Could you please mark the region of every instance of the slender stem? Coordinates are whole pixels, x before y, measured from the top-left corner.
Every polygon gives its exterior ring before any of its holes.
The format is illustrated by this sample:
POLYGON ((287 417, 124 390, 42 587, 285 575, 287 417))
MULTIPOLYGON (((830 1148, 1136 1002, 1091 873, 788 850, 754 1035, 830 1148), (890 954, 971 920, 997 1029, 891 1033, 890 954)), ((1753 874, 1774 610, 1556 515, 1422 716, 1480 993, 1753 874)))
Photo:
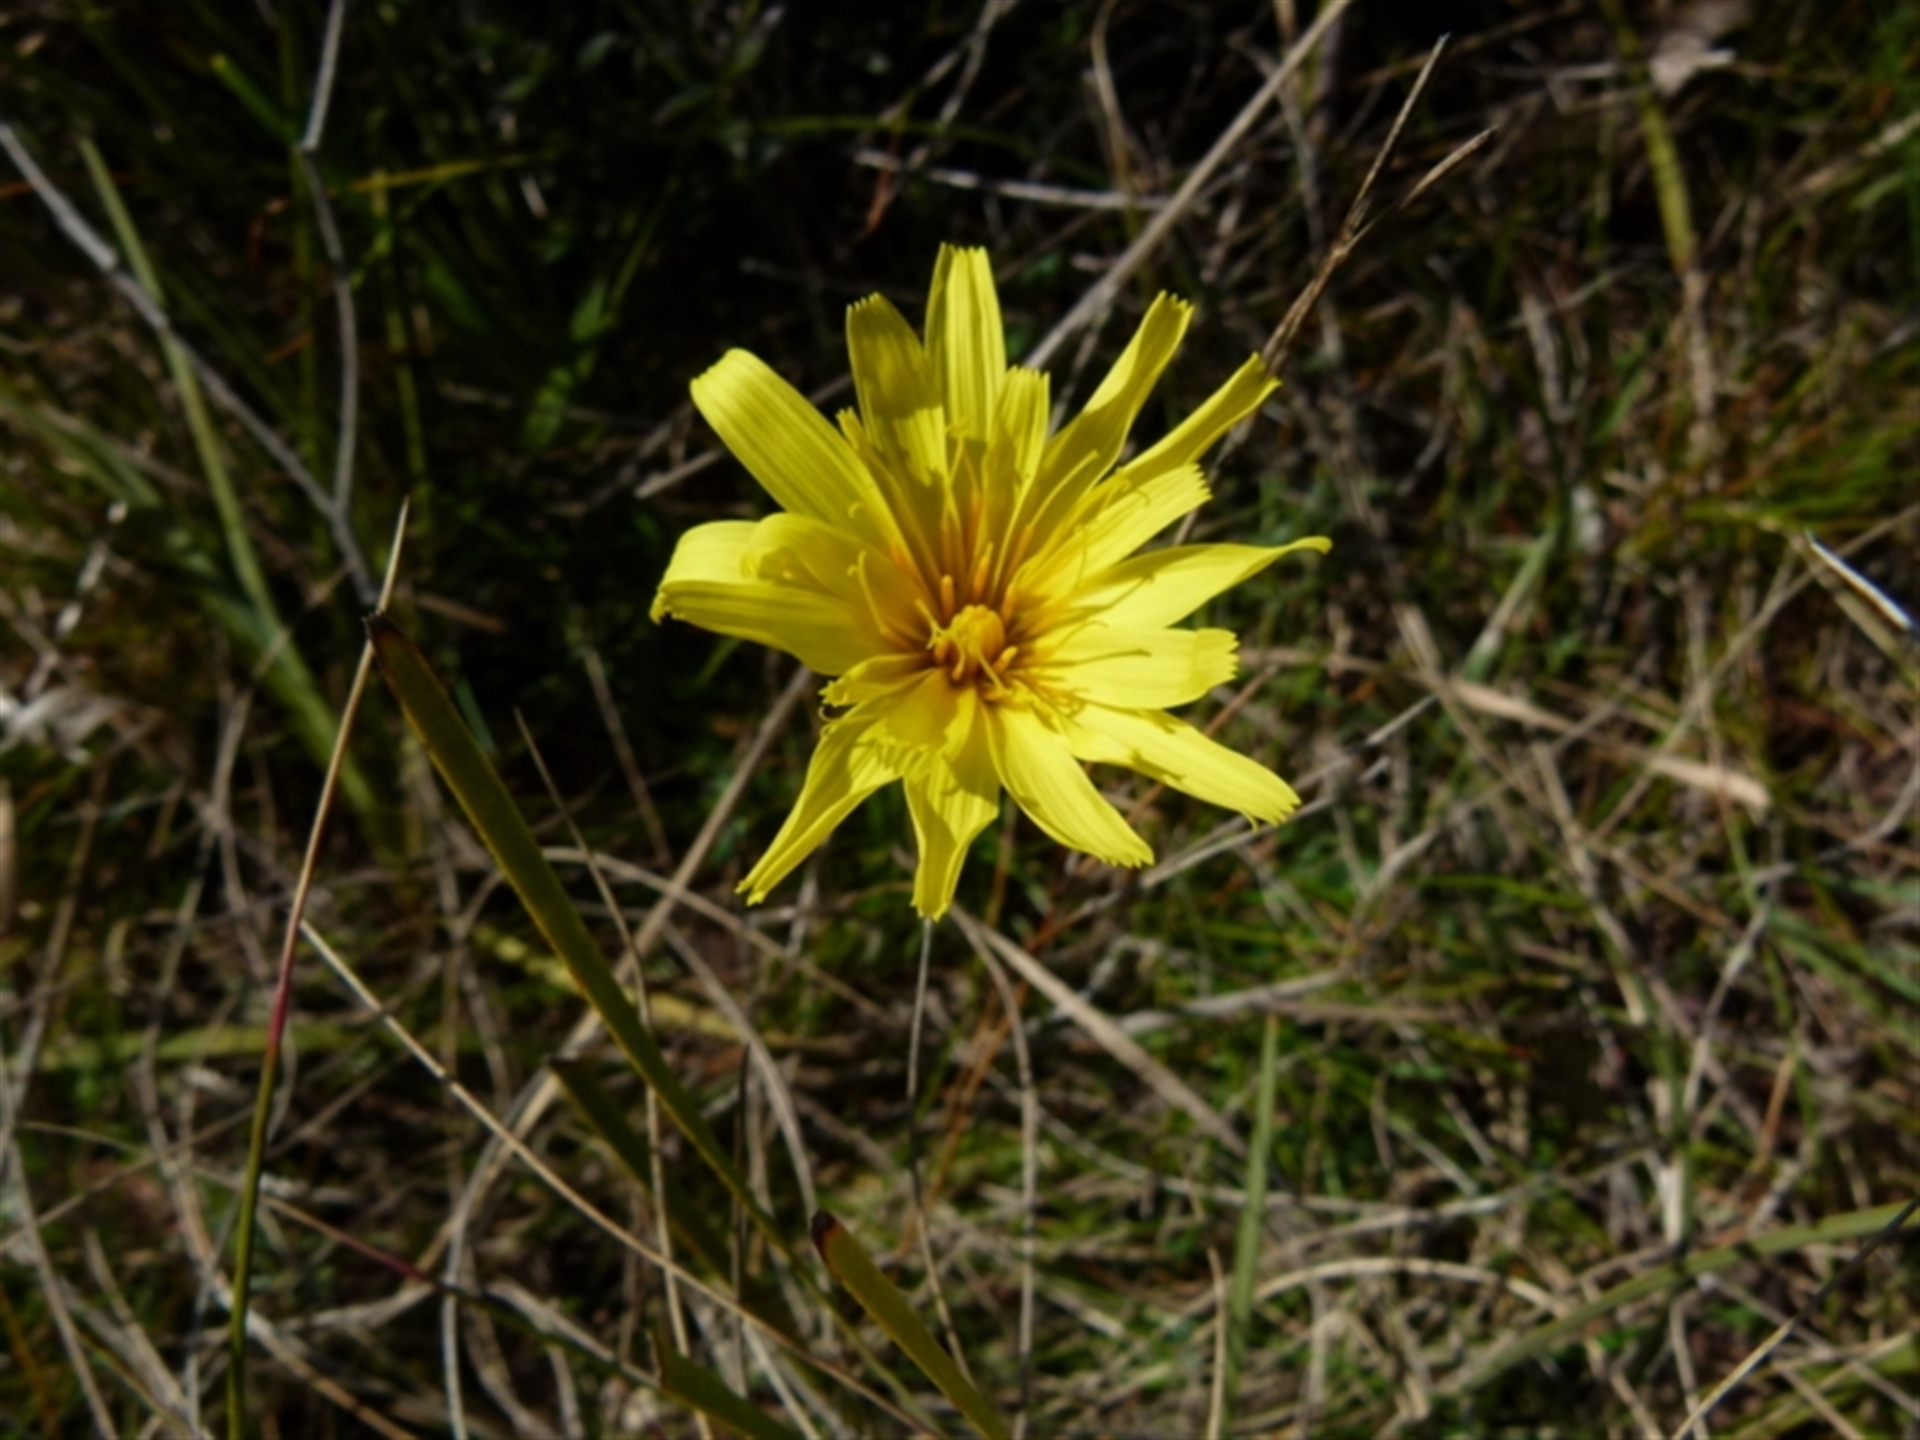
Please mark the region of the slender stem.
POLYGON ((1018 1350, 1020 1365, 1020 1399, 1014 1422, 1016 1440, 1026 1434, 1031 1398, 1032 1360, 1034 1326, 1039 1112, 1030 1052, 1020 1011, 1023 990, 1015 986, 1002 963, 987 949, 978 951, 1005 1009, 1016 1062, 1020 1093, 1022 1124, 1022 1155, 1020 1259, 1021 1263, 1018 1350))
POLYGON ((931 920, 923 920, 917 979, 910 1029, 909 1053, 906 1086, 906 1098, 910 1113, 917 1100, 920 1050, 929 973, 931 943, 933 926, 931 920))
MULTIPOLYGON (((281 947, 276 984, 263 1049, 260 1081, 250 1128, 248 1156, 241 1184, 229 1328, 228 1434, 239 1440, 246 1432, 245 1387, 246 1333, 259 1194, 283 1040, 290 1011, 294 958, 323 840, 344 765, 347 747, 372 668, 373 650, 370 642, 363 651, 341 720, 293 896, 281 947)), ((408 511, 403 501, 378 605, 383 612, 390 602, 399 566, 408 511)))

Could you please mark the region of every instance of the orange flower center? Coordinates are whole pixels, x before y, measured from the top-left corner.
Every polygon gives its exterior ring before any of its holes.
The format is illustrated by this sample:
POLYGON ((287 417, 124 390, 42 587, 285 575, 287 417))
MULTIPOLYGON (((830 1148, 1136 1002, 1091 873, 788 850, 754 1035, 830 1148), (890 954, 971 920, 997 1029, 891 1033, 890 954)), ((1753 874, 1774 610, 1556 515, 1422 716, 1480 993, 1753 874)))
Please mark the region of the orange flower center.
POLYGON ((926 647, 939 667, 946 670, 954 684, 966 684, 984 673, 994 691, 1003 687, 1002 673, 1013 660, 1017 647, 1008 647, 1005 624, 998 612, 984 605, 970 604, 962 608, 945 626, 934 622, 926 647))

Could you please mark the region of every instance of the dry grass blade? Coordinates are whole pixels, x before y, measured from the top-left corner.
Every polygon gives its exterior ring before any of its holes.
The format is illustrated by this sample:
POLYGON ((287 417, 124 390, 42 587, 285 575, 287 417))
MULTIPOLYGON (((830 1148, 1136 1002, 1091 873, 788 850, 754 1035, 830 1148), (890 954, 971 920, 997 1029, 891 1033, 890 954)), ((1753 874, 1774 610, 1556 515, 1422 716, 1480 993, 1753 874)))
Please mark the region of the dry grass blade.
POLYGON ((1038 1221, 1039 1107, 1031 1056, 1020 1011, 1020 995, 995 955, 990 950, 978 952, 993 982, 1007 1019, 1009 1032, 1014 1047, 1021 1108, 1020 1303, 1017 1349, 1020 1371, 1020 1403, 1014 1414, 1014 1440, 1026 1435, 1031 1399, 1031 1372, 1034 1331, 1036 1229, 1038 1221))
POLYGON ((681 930, 669 921, 663 927, 663 934, 674 953, 682 960, 716 1011, 724 1017, 747 1048, 783 1136, 803 1203, 817 1209, 815 1184, 798 1111, 790 1088, 767 1042, 744 1007, 734 997, 705 958, 681 930))
MULTIPOLYGON (((1414 111, 1446 47, 1448 36, 1437 39, 1401 106, 1386 137, 1376 153, 1337 234, 1307 287, 1298 295, 1260 353, 1265 364, 1276 375, 1283 368, 1297 334, 1331 282, 1371 227, 1366 218, 1371 192, 1397 146, 1404 127, 1414 111)), ((1488 129, 1466 142, 1430 170, 1395 209, 1404 208, 1490 140, 1494 131, 1488 129)))
POLYGON ((1857 1255, 1920 1189, 1912 1004, 1920 998, 1920 656, 1915 649, 1920 22, 1912 7, 1745 0, 1490 7, 908 5, 863 18, 845 7, 375 7, 334 0, 304 6, 28 7, 6 25, 0 197, 0 964, 1 1418, 51 1434, 221 1432, 233 1309, 245 1307, 247 1423, 280 1434, 693 1434, 702 1410, 662 1394, 651 1336, 758 1416, 813 1437, 966 1427, 828 1277, 803 1237, 809 1196, 895 1249, 879 1263, 1015 1434, 1905 1434, 1920 1413, 1909 1231, 1857 1255), (991 254, 1011 354, 1044 356, 1063 413, 1117 366, 1128 314, 1165 287, 1197 308, 1128 431, 1147 448, 1208 402, 1209 380, 1272 340, 1287 383, 1204 459, 1210 501, 1154 548, 1338 538, 1327 563, 1269 571, 1173 625, 1240 635, 1240 670, 1185 718, 1290 780, 1306 803, 1278 830, 1094 762, 1088 778, 1162 861, 1130 876, 1073 863, 1007 805, 959 876, 973 928, 931 938, 914 1042, 916 920, 903 895, 915 807, 879 790, 760 908, 733 893, 809 781, 819 681, 780 658, 646 618, 677 537, 761 518, 766 504, 687 398, 688 379, 744 346, 826 412, 875 402, 841 375, 843 304, 879 293, 910 326, 938 242, 991 254), (420 644, 601 954, 786 1248, 757 1232, 648 1095, 393 711, 365 710, 317 859, 310 830, 363 644, 351 533, 375 560, 403 493, 420 644), (236 1294, 233 1237, 289 907, 351 964, 356 990, 299 941, 261 1170, 251 1273, 236 1294))
POLYGON ((1884 591, 1808 532, 1803 538, 1809 550, 1825 569, 1887 621, 1911 638, 1920 632, 1911 614, 1884 591))
POLYGON ((308 923, 302 933, 359 1002, 460 1105, 486 1128, 503 1150, 526 1168, 585 1220, 617 1244, 663 1271, 671 1271, 678 1283, 741 1322, 762 1332, 767 1340, 876 1405, 904 1425, 924 1424, 924 1418, 900 1408, 842 1368, 805 1349, 795 1339, 771 1328, 729 1296, 688 1271, 634 1235, 570 1185, 435 1058, 433 1053, 388 1012, 337 951, 308 923))
MULTIPOLYGON (((1772 804, 1771 794, 1760 781, 1729 766, 1698 761, 1598 738, 1593 742, 1602 749, 1662 777, 1709 794, 1735 801, 1762 815, 1772 804)), ((1433 676, 1431 681, 1437 693, 1480 714, 1508 719, 1563 735, 1578 735, 1586 726, 1556 714, 1532 702, 1474 682, 1433 676)))
POLYGON ((1114 1058, 1175 1109, 1187 1114, 1203 1131, 1238 1155, 1246 1154, 1246 1142, 1211 1106, 1121 1029, 1119 1025, 1088 1003, 1025 950, 957 907, 952 913, 975 950, 992 952, 1008 964, 1114 1058))
MULTIPOLYGON (((10 1205, 20 1220, 15 1242, 27 1250, 29 1267, 35 1272, 73 1376, 84 1395, 97 1434, 105 1438, 117 1435, 118 1429, 88 1359, 88 1350, 73 1319, 62 1281, 53 1266, 29 1192, 26 1173, 17 1139, 10 1136, 0 1156, 0 1166, 11 1181, 10 1205)), ((0 1071, 0 1094, 11 1090, 0 1071)), ((6 1119, 13 1120, 13 1107, 9 1098, 6 1119)), ((0 1053, 0 1067, 4 1067, 6 1057, 0 1053)))
POLYGON ((1330 0, 1289 51, 1170 198, 1122 255, 1116 259, 1021 363, 1042 368, 1066 341, 1109 307, 1127 282, 1145 265, 1179 221, 1191 211, 1200 194, 1286 84, 1344 14, 1352 0, 1330 0))
POLYGON ((53 216, 63 233, 85 254, 111 286, 126 299, 154 333, 174 344, 216 403, 231 414, 300 489, 326 521, 364 604, 376 597, 370 571, 349 520, 295 452, 176 328, 169 314, 123 266, 118 254, 107 244, 49 180, 9 122, 0 117, 0 145, 53 216))
POLYGON ((1920 1198, 1903 1206, 1788 1318, 1784 1321, 1705 1397, 1691 1411, 1675 1432, 1679 1438, 1703 1428, 1705 1419, 1792 1334, 1795 1329, 1841 1284, 1857 1272, 1869 1257, 1887 1241, 1899 1234, 1906 1222, 1920 1207, 1920 1198))

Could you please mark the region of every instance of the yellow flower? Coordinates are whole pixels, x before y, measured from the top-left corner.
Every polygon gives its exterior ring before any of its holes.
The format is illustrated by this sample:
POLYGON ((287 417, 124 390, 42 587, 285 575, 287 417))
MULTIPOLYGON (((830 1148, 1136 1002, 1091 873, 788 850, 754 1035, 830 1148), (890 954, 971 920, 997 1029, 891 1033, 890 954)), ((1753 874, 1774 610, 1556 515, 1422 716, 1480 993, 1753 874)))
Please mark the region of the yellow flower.
POLYGON ((969 844, 996 815, 1003 786, 1047 835, 1113 864, 1145 865, 1153 852, 1091 784, 1081 761, 1121 765, 1258 821, 1279 822, 1297 807, 1298 795, 1272 772, 1165 713, 1233 677, 1237 640, 1227 630, 1170 628, 1204 603, 1295 548, 1328 549, 1318 537, 1275 548, 1217 544, 1132 552, 1210 495, 1196 458, 1275 388, 1256 356, 1165 438, 1115 469, 1129 428, 1185 331, 1191 307, 1163 294, 1080 415, 1050 437, 1047 375, 1007 364, 998 300, 985 252, 942 247, 929 296, 924 345, 891 303, 876 295, 851 307, 846 328, 859 409, 840 413, 838 432, 796 391, 753 355, 734 349, 691 385, 699 411, 785 513, 699 526, 681 538, 652 610, 785 651, 833 680, 823 694, 832 709, 793 813, 740 887, 757 903, 877 788, 903 781, 919 850, 913 905, 930 918, 948 909, 969 844))

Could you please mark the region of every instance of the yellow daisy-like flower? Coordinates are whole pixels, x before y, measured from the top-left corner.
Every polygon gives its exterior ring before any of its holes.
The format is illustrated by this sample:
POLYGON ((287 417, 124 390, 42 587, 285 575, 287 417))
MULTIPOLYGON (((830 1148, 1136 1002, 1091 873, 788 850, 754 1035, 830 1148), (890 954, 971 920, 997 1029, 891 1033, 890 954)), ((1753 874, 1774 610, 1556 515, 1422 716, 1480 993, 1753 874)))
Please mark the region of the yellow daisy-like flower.
POLYGON ((1280 822, 1300 803, 1284 780, 1163 711, 1198 699, 1236 673, 1236 638, 1227 630, 1170 628, 1208 600, 1296 548, 1328 549, 1318 536, 1275 548, 1220 544, 1133 551, 1209 497, 1197 457, 1276 388, 1256 356, 1164 439, 1115 469, 1129 428, 1186 330, 1191 306, 1163 294, 1082 413, 1050 437, 1047 375, 1007 364, 998 298, 985 252, 943 247, 934 274, 923 343, 891 303, 876 295, 849 309, 848 342, 859 409, 840 412, 839 429, 754 355, 734 349, 692 384, 692 398, 715 432, 784 510, 762 520, 703 524, 681 538, 652 610, 785 651, 833 680, 823 697, 833 709, 793 812, 740 887, 757 903, 877 788, 903 781, 919 850, 913 905, 928 918, 948 909, 969 844, 995 816, 1003 787, 1050 837, 1113 864, 1145 865, 1153 852, 1090 782, 1081 761, 1122 765, 1259 822, 1280 822))

